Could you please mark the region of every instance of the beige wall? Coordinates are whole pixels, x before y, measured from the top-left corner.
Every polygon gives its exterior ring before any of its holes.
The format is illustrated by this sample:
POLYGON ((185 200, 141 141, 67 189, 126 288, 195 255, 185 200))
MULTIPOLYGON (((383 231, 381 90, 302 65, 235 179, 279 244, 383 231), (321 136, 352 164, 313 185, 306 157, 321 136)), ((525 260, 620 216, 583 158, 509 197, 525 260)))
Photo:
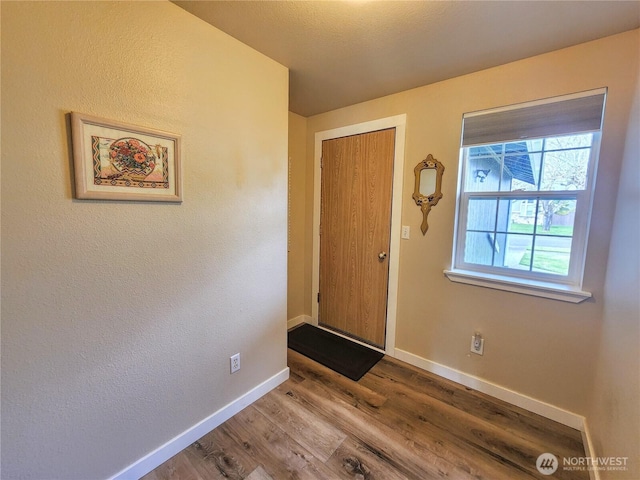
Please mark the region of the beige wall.
MULTIPOLYGON (((561 50, 308 118, 307 151, 307 186, 312 185, 314 136, 316 132, 403 113, 407 114, 402 224, 411 226, 412 239, 401 241, 396 347, 424 358, 490 381, 507 388, 579 414, 587 413, 587 398, 595 365, 594 353, 603 312, 604 283, 615 197, 627 127, 627 123, 637 70, 639 37, 638 30, 561 50), (593 298, 579 305, 450 282, 441 272, 450 267, 458 170, 462 113, 595 88, 609 86, 603 137, 584 284, 584 288, 593 293, 593 298), (411 198, 414 166, 430 153, 444 163, 443 198, 429 215, 429 232, 423 237, 420 232, 421 213, 411 198), (485 338, 485 355, 469 355, 469 339, 474 331, 481 331, 485 338)), ((306 188, 306 222, 309 226, 312 219, 313 189, 306 188)), ((307 230, 306 271, 311 272, 311 235, 307 230)))
POLYGON ((306 133, 307 121, 305 117, 289 112, 289 209, 288 264, 288 277, 287 318, 292 319, 305 314, 305 218, 306 206, 305 202, 306 160, 306 133))
POLYGON ((601 456, 629 457, 628 470, 620 472, 601 472, 601 479, 637 480, 640 476, 640 283, 640 256, 638 247, 640 243, 640 138, 640 82, 637 82, 632 118, 629 125, 617 198, 617 207, 613 226, 604 297, 604 317, 600 327, 598 348, 596 352, 597 366, 587 414, 588 423, 597 454, 601 456))
POLYGON ((33 478, 96 479, 109 477, 286 368, 286 231, 288 70, 168 2, 2 2, 2 478, 33 478), (70 141, 66 114, 72 110, 183 134, 184 201, 182 205, 72 200, 70 141), (229 375, 229 355, 242 353, 242 371, 229 375))

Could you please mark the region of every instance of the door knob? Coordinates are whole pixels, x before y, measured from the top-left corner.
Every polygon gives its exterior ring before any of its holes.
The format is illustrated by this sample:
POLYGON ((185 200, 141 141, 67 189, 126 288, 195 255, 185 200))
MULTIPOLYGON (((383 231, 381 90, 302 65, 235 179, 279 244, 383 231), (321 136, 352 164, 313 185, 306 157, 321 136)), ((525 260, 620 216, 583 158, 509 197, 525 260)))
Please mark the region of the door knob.
POLYGON ((378 258, 381 260, 384 260, 386 258, 387 254, 386 252, 381 252, 378 254, 378 258))

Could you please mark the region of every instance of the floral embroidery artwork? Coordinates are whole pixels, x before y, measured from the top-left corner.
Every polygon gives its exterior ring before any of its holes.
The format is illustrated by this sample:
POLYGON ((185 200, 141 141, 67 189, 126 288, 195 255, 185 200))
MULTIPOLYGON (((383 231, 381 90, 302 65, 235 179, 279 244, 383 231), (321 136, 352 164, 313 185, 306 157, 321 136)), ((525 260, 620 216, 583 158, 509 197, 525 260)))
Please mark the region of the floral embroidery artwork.
POLYGON ((92 146, 94 174, 94 185, 122 186, 136 188, 169 188, 169 182, 168 155, 167 148, 160 145, 151 146, 137 138, 130 137, 113 139, 96 136, 92 136, 92 146))

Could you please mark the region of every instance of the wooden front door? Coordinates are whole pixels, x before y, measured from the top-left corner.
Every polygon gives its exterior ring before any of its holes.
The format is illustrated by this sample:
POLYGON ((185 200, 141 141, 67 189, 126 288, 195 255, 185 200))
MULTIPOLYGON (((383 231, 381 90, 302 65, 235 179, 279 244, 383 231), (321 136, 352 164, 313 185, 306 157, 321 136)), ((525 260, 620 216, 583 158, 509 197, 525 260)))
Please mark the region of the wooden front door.
POLYGON ((319 324, 365 342, 384 349, 385 343, 392 191, 395 142, 395 128, 322 141, 320 241, 319 316, 319 324))

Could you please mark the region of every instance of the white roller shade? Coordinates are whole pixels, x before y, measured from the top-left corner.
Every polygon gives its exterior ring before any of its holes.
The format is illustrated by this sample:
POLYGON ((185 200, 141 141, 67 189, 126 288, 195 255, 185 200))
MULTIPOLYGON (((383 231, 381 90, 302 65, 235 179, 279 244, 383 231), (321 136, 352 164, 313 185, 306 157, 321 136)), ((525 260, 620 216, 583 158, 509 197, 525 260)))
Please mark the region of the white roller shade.
POLYGON ((592 91, 501 108, 467 114, 463 118, 463 125, 462 146, 496 143, 532 138, 537 138, 587 132, 600 130, 602 123, 606 89, 599 89, 592 91))

